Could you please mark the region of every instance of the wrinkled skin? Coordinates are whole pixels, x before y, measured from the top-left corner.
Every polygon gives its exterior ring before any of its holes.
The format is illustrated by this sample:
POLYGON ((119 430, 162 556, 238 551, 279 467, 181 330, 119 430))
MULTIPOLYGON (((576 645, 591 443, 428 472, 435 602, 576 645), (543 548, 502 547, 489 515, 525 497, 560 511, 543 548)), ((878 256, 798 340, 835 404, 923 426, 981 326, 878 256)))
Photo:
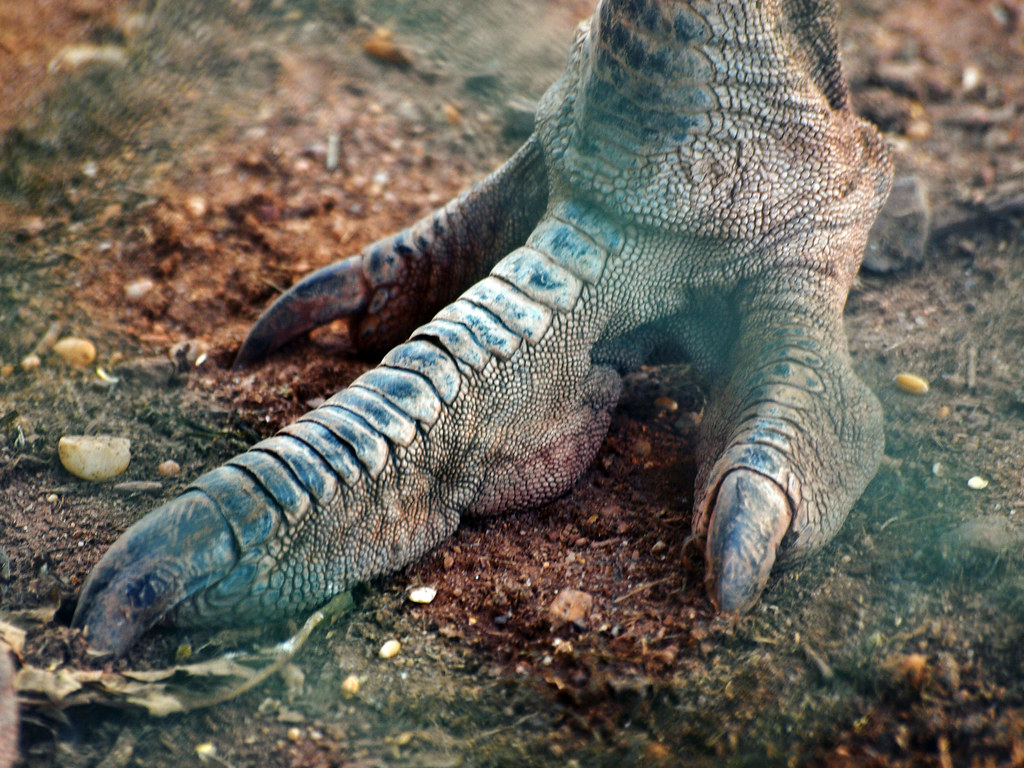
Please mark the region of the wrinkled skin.
POLYGON ((689 358, 707 382, 712 397, 702 427, 693 526, 706 545, 709 595, 720 611, 743 612, 755 604, 776 564, 806 556, 831 539, 877 468, 882 449, 881 406, 852 370, 840 316, 871 225, 888 192, 892 169, 877 132, 852 114, 840 69, 832 5, 802 0, 737 3, 603 0, 590 24, 580 27, 564 74, 539 105, 535 134, 505 167, 411 229, 312 275, 279 299, 261 318, 238 356, 248 365, 296 335, 338 316, 349 317, 354 340, 362 349, 383 348, 413 333, 368 374, 277 436, 197 480, 190 490, 134 525, 109 551, 85 583, 75 620, 98 652, 119 654, 163 616, 189 623, 253 622, 307 610, 363 579, 404 566, 452 533, 462 516, 539 505, 568 490, 586 468, 605 435, 624 373, 650 359, 689 358), (410 312, 431 312, 453 301, 417 330, 410 312))

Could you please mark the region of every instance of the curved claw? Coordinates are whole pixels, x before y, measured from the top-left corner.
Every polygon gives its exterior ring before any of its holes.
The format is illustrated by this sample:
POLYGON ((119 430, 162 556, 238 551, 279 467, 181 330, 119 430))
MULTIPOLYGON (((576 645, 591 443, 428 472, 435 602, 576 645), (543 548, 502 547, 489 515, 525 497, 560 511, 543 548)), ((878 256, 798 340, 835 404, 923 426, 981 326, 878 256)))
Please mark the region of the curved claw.
POLYGON ((711 598, 718 610, 728 613, 744 613, 754 605, 764 589, 775 561, 779 546, 790 525, 792 516, 788 500, 778 485, 768 478, 748 469, 736 469, 727 474, 720 485, 712 514, 707 544, 708 586, 711 598))
POLYGON ((361 271, 361 258, 355 256, 324 267, 310 274, 279 297, 260 317, 250 331, 235 360, 234 368, 245 367, 258 361, 302 333, 314 329, 340 317, 352 315, 366 309, 369 291, 361 271))
POLYGON ((192 490, 158 508, 136 523, 118 539, 92 571, 83 586, 72 624, 83 629, 89 641, 91 654, 121 656, 141 635, 180 603, 228 573, 238 560, 236 541, 232 531, 212 500, 202 492, 192 490))

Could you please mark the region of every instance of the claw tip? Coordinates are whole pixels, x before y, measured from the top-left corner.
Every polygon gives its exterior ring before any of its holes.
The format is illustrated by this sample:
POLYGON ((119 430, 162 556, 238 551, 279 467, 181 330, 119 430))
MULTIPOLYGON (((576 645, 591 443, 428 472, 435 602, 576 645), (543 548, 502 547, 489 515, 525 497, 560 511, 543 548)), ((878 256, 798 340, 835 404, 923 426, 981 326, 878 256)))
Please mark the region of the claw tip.
POLYGON ((788 500, 780 488, 768 478, 750 470, 738 469, 726 475, 719 488, 712 515, 707 545, 708 585, 711 598, 717 609, 723 613, 742 614, 752 609, 765 588, 782 539, 789 527, 792 517, 788 500))

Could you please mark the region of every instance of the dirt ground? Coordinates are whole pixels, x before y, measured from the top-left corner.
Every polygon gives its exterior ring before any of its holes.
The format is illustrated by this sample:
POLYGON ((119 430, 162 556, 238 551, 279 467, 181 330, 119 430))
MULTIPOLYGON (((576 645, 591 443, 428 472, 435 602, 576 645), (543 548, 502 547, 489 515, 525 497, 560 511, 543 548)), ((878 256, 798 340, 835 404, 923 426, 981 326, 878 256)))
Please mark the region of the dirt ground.
MULTIPOLYGON (((20 765, 520 766, 723 765, 1024 766, 1024 237, 1024 5, 1003 2, 850 0, 843 5, 843 50, 856 106, 887 133, 904 192, 870 251, 876 273, 863 272, 847 305, 847 328, 857 369, 881 399, 886 413, 886 460, 834 543, 818 558, 773 580, 756 611, 736 623, 715 617, 703 592, 701 558, 688 548, 695 431, 706 396, 685 366, 645 369, 631 376, 608 438, 592 468, 565 499, 528 513, 466 523, 451 541, 415 565, 356 591, 354 609, 320 627, 285 672, 223 705, 171 717, 23 695, 20 765), (549 608, 567 587, 593 596, 593 612, 577 624, 553 621, 549 608), (893 386, 901 371, 927 378, 930 392, 914 397, 893 386), (429 606, 406 600, 416 584, 438 588, 429 606), (402 642, 401 654, 385 661, 376 652, 391 637, 402 642), (350 674, 361 682, 354 697, 342 691, 350 674)), ((589 13, 589 1, 527 0, 482 3, 237 0, 226 2, 0 3, 0 617, 28 632, 16 666, 113 672, 218 656, 252 636, 158 628, 118 663, 91 661, 68 619, 87 571, 124 528, 198 475, 304 412, 373 364, 348 355, 343 326, 325 328, 246 372, 231 371, 231 359, 263 306, 299 277, 415 220, 500 163, 521 142, 524 107, 559 73, 574 23, 589 13), (80 482, 61 467, 56 450, 61 434, 130 436, 133 456, 127 472, 107 483, 80 482), (89 338, 99 350, 95 364, 73 369, 50 351, 56 337, 89 338), (163 477, 156 467, 172 458, 181 474, 163 477), (337 165, 328 162, 332 134, 339 139, 337 165)), ((266 629, 283 639, 295 626, 266 629)))

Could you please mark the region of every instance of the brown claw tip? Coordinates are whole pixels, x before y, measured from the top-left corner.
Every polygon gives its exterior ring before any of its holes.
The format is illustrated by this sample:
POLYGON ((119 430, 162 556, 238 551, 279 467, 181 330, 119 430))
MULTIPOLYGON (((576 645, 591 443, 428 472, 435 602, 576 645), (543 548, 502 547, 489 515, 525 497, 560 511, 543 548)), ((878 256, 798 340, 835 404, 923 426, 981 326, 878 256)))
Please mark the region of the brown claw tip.
POLYGON ((792 516, 788 500, 778 485, 768 478, 749 469, 737 469, 727 474, 720 484, 711 519, 707 547, 708 576, 707 583, 712 601, 720 612, 739 614, 749 611, 758 600, 767 583, 781 542, 790 525, 792 516))

